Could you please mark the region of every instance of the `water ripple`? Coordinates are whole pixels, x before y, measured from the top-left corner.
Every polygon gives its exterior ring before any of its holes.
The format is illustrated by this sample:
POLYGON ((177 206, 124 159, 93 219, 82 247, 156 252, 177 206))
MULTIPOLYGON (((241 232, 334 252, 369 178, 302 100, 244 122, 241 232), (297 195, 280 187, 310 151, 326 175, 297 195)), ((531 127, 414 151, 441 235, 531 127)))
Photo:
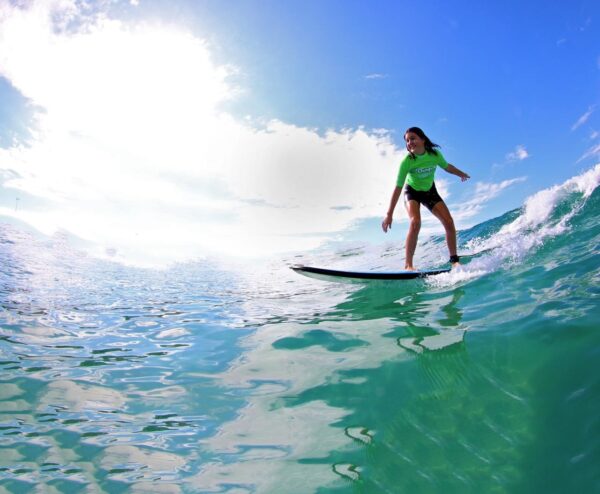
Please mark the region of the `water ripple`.
MULTIPOLYGON (((598 336, 598 220, 587 218, 584 247, 574 239, 552 238, 531 251, 522 263, 477 257, 481 270, 433 284, 422 282, 354 287, 318 283, 299 278, 280 259, 260 266, 223 266, 214 260, 190 263, 162 271, 142 270, 91 259, 72 249, 62 238, 42 239, 7 228, 0 230, 0 490, 11 492, 423 492, 551 492, 544 480, 549 477, 556 492, 588 492, 597 482, 598 453, 589 439, 598 428, 598 336)), ((399 249, 387 248, 381 253, 363 247, 310 254, 319 261, 388 266, 399 261, 399 249)), ((480 230, 494 233, 519 216, 518 212, 480 230)), ((428 245, 433 252, 444 243, 435 238, 428 245)), ((287 263, 310 260, 295 257, 287 263)))

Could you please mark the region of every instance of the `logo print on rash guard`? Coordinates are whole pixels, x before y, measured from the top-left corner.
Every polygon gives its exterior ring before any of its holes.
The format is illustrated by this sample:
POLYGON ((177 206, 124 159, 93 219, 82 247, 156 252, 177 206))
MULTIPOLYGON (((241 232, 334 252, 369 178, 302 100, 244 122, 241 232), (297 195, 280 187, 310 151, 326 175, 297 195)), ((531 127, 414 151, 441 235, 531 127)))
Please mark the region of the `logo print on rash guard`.
POLYGON ((435 169, 435 165, 434 167, 418 168, 412 170, 411 172, 420 175, 426 175, 433 172, 435 169))

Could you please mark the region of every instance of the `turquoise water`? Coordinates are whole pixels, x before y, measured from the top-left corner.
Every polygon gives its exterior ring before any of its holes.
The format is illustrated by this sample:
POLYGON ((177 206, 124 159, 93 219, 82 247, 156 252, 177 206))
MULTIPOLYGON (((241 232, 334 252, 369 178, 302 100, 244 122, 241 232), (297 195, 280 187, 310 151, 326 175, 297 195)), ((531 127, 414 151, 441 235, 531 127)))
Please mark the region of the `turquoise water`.
MULTIPOLYGON (((359 246, 333 248, 250 266, 211 261, 182 264, 163 271, 143 270, 94 259, 74 249, 63 237, 41 238, 7 224, 0 224, 0 375, 0 492, 131 492, 440 493, 555 493, 600 491, 600 306, 600 166, 565 183, 532 196, 522 208, 459 233, 461 251, 475 254, 459 271, 422 281, 382 282, 360 286, 325 283, 298 276, 287 267, 295 263, 362 269, 392 269, 402 266, 402 248, 359 246)), ((418 249, 420 267, 439 265, 446 257, 443 238, 423 239, 418 249)))

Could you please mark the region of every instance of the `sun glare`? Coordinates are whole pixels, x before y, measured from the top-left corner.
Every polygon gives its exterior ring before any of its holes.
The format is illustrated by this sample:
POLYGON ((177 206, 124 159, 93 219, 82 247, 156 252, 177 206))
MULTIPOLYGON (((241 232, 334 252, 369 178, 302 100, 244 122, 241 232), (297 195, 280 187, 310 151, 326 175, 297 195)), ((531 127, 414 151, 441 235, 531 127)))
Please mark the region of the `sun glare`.
POLYGON ((226 113, 221 106, 241 92, 230 80, 232 68, 215 65, 206 42, 179 27, 141 22, 127 23, 102 16, 81 18, 77 29, 59 29, 53 23, 58 9, 70 7, 69 18, 78 19, 75 3, 38 3, 28 8, 4 7, 0 19, 0 73, 39 108, 36 138, 31 146, 0 150, 0 167, 15 171, 18 177, 4 184, 24 194, 21 211, 7 212, 47 232, 53 228, 62 229, 86 241, 118 253, 152 252, 168 261, 217 252, 235 255, 267 255, 275 252, 315 247, 327 236, 350 226, 355 219, 380 214, 381 202, 394 175, 398 152, 385 133, 357 130, 318 132, 277 121, 265 122, 257 126, 226 113), (26 196, 46 200, 43 210, 28 208, 26 196))

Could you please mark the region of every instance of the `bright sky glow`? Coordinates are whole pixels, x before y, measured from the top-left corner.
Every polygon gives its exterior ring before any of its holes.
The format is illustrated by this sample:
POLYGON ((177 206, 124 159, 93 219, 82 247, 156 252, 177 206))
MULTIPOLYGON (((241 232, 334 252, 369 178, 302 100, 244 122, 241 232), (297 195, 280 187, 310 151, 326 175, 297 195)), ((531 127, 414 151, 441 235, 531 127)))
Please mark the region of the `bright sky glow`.
MULTIPOLYGON (((0 106, 16 108, 25 100, 28 111, 0 114, 0 215, 25 222, 47 234, 63 229, 95 246, 99 252, 117 252, 117 257, 154 261, 175 260, 215 253, 247 256, 313 248, 360 225, 371 227, 368 241, 386 241, 377 228, 385 211, 403 152, 402 132, 410 125, 420 125, 440 144, 447 159, 474 176, 466 185, 439 170, 437 184, 461 228, 521 205, 524 197, 550 183, 570 177, 599 158, 596 125, 599 75, 597 50, 584 60, 595 77, 574 101, 568 84, 585 80, 570 78, 556 90, 568 96, 550 129, 544 105, 489 86, 485 65, 474 56, 469 62, 478 66, 480 82, 473 81, 473 67, 463 68, 469 84, 480 84, 490 101, 488 110, 468 103, 477 96, 441 60, 429 74, 424 57, 438 44, 423 45, 423 54, 376 26, 362 39, 347 38, 345 48, 327 36, 340 28, 333 3, 319 11, 311 2, 293 4, 303 12, 294 20, 301 25, 318 18, 322 23, 315 39, 292 39, 279 32, 293 16, 280 4, 269 4, 261 18, 259 5, 248 1, 221 7, 209 2, 175 2, 190 15, 183 21, 166 8, 158 15, 154 3, 136 2, 84 4, 74 0, 46 0, 19 5, 0 3, 0 106), (267 43, 263 25, 272 25, 281 41, 267 43), (432 77, 440 81, 435 91, 425 82, 419 94, 415 88, 432 77), (570 146, 556 145, 551 139, 561 131, 570 146), (398 53, 376 49, 392 39, 398 53), (511 100, 510 116, 494 108, 511 100), (368 52, 378 53, 366 64, 368 52)), ((595 27, 594 11, 572 19, 560 30, 558 17, 552 19, 543 53, 574 49, 595 27)), ((465 18, 457 11, 438 30, 454 37, 448 48, 458 54, 475 34, 464 29, 465 18)), ((516 86, 527 92, 533 83, 508 62, 513 47, 505 46, 507 59, 496 60, 516 86)), ((356 6, 348 6, 342 39, 350 36, 360 23, 356 6)), ((383 4, 380 12, 374 7, 373 20, 382 22, 389 5, 383 4)), ((427 216, 424 233, 440 230, 436 221, 427 216)), ((527 56, 530 47, 522 39, 520 56, 527 56)), ((403 217, 401 204, 396 215, 398 225, 403 217)))

